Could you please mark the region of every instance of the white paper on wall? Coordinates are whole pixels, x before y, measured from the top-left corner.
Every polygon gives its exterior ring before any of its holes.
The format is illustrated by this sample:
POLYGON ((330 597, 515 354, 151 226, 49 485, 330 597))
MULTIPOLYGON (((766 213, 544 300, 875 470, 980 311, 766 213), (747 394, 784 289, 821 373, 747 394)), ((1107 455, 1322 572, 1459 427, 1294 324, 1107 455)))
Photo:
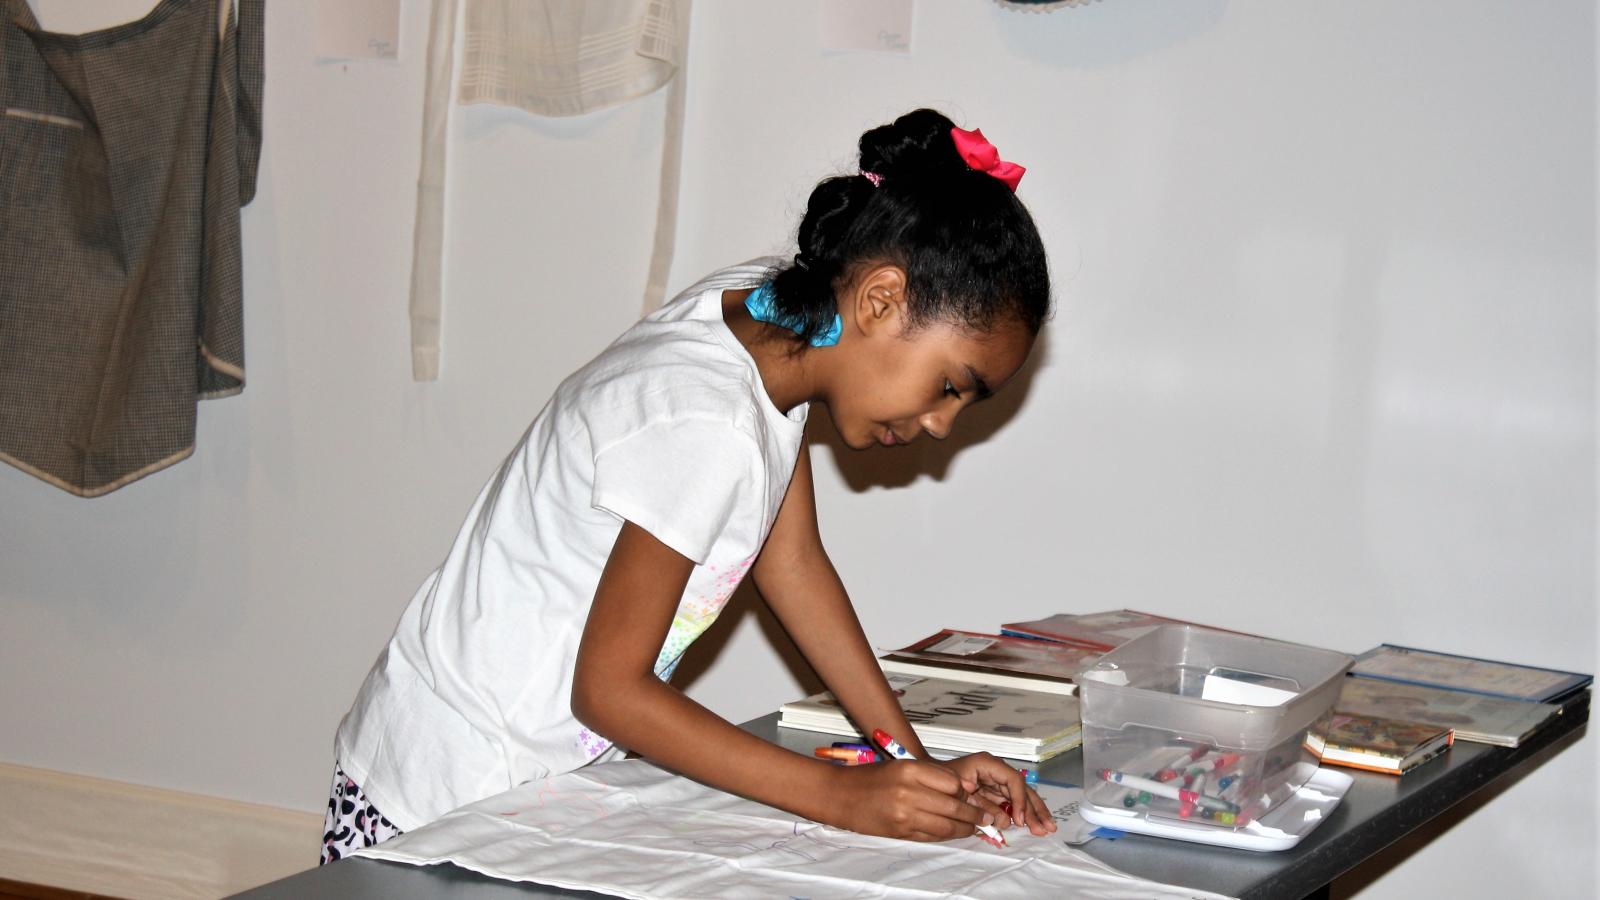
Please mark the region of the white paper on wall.
POLYGON ((400 0, 318 0, 315 12, 315 55, 320 58, 365 59, 397 59, 399 51, 399 26, 400 0))
POLYGON ((911 51, 913 0, 822 0, 818 5, 820 21, 820 43, 824 50, 862 50, 908 55, 911 51))
POLYGON ((1136 879, 1116 871, 1054 836, 1035 837, 1019 827, 1006 832, 1010 846, 998 849, 978 839, 931 844, 868 836, 823 826, 785 812, 700 785, 639 759, 597 765, 528 784, 449 813, 435 822, 357 853, 361 856, 419 865, 447 862, 496 878, 602 892, 629 898, 697 897, 706 900, 742 900, 751 896, 883 898, 980 897, 990 900, 1031 900, 1043 896, 1069 896, 1091 900, 1210 900, 1218 895, 1136 879))

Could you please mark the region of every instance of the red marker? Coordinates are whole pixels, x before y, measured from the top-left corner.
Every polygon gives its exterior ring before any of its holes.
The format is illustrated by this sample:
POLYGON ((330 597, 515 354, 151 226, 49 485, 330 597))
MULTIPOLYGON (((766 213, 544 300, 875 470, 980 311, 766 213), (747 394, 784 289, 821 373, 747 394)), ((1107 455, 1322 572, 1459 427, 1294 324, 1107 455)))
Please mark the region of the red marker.
POLYGON ((872 736, 875 743, 882 747, 892 758, 902 760, 915 760, 914 756, 885 731, 881 729, 875 729, 872 736))
POLYGON ((1188 763, 1198 759, 1206 754, 1210 749, 1209 745, 1201 744, 1185 751, 1176 759, 1156 772, 1153 777, 1158 781, 1165 782, 1170 781, 1178 777, 1182 772, 1183 767, 1188 763))

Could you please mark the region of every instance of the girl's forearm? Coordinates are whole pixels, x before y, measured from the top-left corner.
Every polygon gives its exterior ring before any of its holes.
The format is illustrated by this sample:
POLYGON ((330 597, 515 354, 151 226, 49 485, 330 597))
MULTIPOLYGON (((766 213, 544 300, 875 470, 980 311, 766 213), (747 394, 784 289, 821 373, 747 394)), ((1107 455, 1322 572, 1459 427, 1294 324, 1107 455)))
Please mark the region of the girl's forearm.
POLYGON ((930 758, 909 723, 886 679, 847 599, 842 599, 854 635, 840 634, 836 639, 834 651, 818 648, 818 657, 807 653, 807 657, 830 690, 869 737, 874 729, 880 728, 891 734, 909 751, 921 758, 930 758))
POLYGON ((828 764, 788 751, 742 730, 650 675, 634 679, 619 679, 583 696, 574 690, 573 707, 580 720, 601 735, 661 765, 710 786, 798 814, 812 820, 841 826, 838 792, 830 786, 837 769, 828 764))
POLYGON ((919 757, 929 758, 913 731, 887 682, 837 572, 822 553, 808 559, 809 573, 790 572, 799 576, 792 585, 786 578, 770 579, 763 592, 768 604, 783 623, 804 656, 859 727, 869 735, 877 727, 891 733, 904 747, 919 757))

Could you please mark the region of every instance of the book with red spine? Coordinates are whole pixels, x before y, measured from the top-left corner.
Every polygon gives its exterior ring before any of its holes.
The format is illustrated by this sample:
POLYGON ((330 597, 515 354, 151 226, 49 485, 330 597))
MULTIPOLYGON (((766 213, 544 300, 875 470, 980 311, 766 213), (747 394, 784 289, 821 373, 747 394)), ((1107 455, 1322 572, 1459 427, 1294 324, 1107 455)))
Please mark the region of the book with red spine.
POLYGON ((1065 644, 950 629, 945 629, 935 634, 882 656, 879 662, 884 671, 960 680, 1071 695, 1076 693, 1075 675, 1098 660, 1101 652, 1065 644))

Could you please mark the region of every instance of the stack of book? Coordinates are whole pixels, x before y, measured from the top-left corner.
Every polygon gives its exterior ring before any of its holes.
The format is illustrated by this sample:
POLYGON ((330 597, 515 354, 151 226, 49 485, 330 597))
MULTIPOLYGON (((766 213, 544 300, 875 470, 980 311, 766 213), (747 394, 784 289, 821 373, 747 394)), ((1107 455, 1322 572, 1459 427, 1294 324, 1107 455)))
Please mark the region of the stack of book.
MULTIPOLYGON (((1060 694, 948 679, 889 673, 887 678, 921 743, 932 752, 956 755, 984 751, 1008 758, 1037 762, 1078 746, 1082 738, 1077 698, 1060 694)), ((846 736, 862 735, 831 693, 825 692, 781 706, 779 726, 846 736)))
POLYGON ((1328 722, 1307 737, 1306 746, 1324 762, 1401 774, 1442 753, 1456 739, 1513 748, 1568 707, 1588 700, 1589 675, 1383 644, 1363 653, 1354 664, 1328 722))
POLYGON ((1467 692, 1355 676, 1347 678, 1336 706, 1337 711, 1354 715, 1388 718, 1455 729, 1456 739, 1513 748, 1561 712, 1561 706, 1555 704, 1499 698, 1467 692))
POLYGON ((1582 698, 1593 681, 1592 675, 1383 644, 1360 655, 1351 670, 1353 676, 1465 692, 1508 700, 1564 705, 1582 698))
MULTIPOLYGON (((879 662, 924 747, 942 756, 984 751, 1019 760, 1038 761, 1078 746, 1081 740, 1076 678, 1104 653, 1149 630, 1167 624, 1206 625, 1125 609, 1087 614, 1062 614, 1004 625, 999 635, 947 629, 882 656, 879 662)), ((1305 738, 1307 747, 1325 762, 1401 774, 1443 753, 1457 739, 1513 748, 1564 710, 1588 701, 1593 676, 1383 644, 1359 656, 1331 715, 1305 738)), ((831 694, 824 692, 781 707, 780 726, 844 736, 861 735, 831 694)))
MULTIPOLYGON (((921 743, 937 756, 985 751, 1016 760, 1038 761, 1080 746, 1082 734, 1075 676, 1095 663, 1101 654, 1147 629, 1179 620, 1126 610, 1080 615, 1056 615, 1036 622, 1008 624, 1000 635, 946 629, 900 649, 887 652, 879 661, 921 743)), ((830 693, 824 692, 781 707, 779 726, 845 736, 862 734, 830 693)))

